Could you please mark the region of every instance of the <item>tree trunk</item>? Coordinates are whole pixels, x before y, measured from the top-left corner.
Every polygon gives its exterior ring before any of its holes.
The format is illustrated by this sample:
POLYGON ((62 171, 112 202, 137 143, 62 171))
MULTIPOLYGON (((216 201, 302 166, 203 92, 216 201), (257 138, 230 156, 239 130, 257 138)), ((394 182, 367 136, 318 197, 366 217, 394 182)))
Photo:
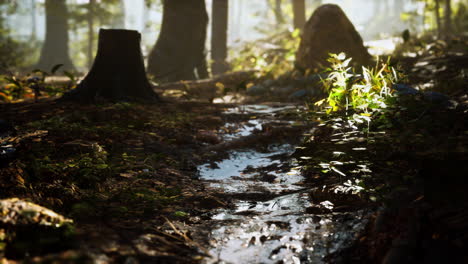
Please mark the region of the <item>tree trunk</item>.
POLYGON ((277 24, 280 25, 284 24, 284 22, 285 22, 283 13, 282 8, 282 0, 275 0, 275 4, 274 11, 277 24))
POLYGON ((65 0, 45 0, 46 24, 46 34, 39 61, 36 66, 37 68, 48 71, 55 65, 60 64, 64 65, 61 69, 69 70, 73 70, 74 67, 69 55, 68 34, 68 14, 65 0))
POLYGON ((125 0, 120 0, 119 5, 118 12, 115 16, 113 23, 114 28, 117 29, 125 29, 126 25, 125 24, 126 17, 125 0))
POLYGON ((87 60, 88 68, 91 68, 93 61, 94 40, 94 34, 95 36, 94 27, 94 20, 95 4, 95 0, 89 0, 88 7, 87 21, 88 23, 88 41, 87 60))
POLYGON ((229 68, 226 61, 227 57, 227 41, 228 19, 228 0, 214 0, 212 4, 212 18, 211 51, 211 55, 213 62, 211 66, 212 72, 214 75, 221 74, 227 71, 229 68))
POLYGON ((435 0, 435 13, 437 28, 438 36, 440 39, 442 31, 441 22, 440 11, 440 7, 439 0, 435 0))
POLYGON ((452 33, 452 17, 451 0, 445 0, 444 15, 444 34, 445 38, 448 38, 452 33))
POLYGON ((302 30, 306 22, 306 14, 305 16, 306 9, 305 4, 305 0, 292 0, 293 10, 293 24, 295 29, 297 29, 302 30))
POLYGON ((182 80, 190 80, 208 77, 206 68, 205 47, 206 35, 208 20, 208 16, 206 11, 205 0, 163 0, 163 18, 161 30, 157 41, 148 58, 148 72, 162 82, 170 82, 182 80))
POLYGON ((94 63, 88 74, 82 82, 80 82, 76 89, 63 96, 64 100, 72 100, 88 102, 94 101, 97 98, 102 98, 117 101, 135 100, 150 101, 157 101, 158 97, 152 88, 146 76, 140 45, 141 36, 137 31, 131 30, 112 30, 100 29, 99 36, 98 49, 94 63))
POLYGON ((36 16, 37 18, 36 9, 36 4, 35 0, 31 0, 31 37, 31 41, 35 41, 37 38, 37 27, 36 16))

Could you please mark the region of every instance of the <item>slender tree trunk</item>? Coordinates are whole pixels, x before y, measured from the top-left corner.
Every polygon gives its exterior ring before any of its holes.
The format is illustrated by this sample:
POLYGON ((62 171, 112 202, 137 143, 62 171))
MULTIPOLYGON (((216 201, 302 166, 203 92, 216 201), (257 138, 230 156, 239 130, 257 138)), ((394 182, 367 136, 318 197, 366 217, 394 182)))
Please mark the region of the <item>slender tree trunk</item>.
POLYGON ((452 33, 452 17, 451 0, 445 0, 444 15, 444 34, 445 38, 448 38, 452 33))
POLYGON ((435 0, 435 13, 436 21, 438 36, 440 39, 442 32, 441 20, 440 13, 440 7, 439 0, 435 0))
POLYGON ((211 55, 213 62, 211 66, 212 72, 214 75, 221 74, 227 71, 229 67, 228 66, 226 61, 227 57, 227 42, 228 20, 228 0, 214 0, 212 3, 212 18, 211 51, 211 55))
POLYGON ((49 71, 54 65, 60 64, 64 65, 62 69, 73 70, 74 67, 69 55, 68 42, 68 12, 65 0, 45 0, 46 24, 46 34, 39 61, 36 66, 37 68, 49 71))
POLYGON ((88 41, 87 60, 88 68, 91 68, 93 62, 94 44, 94 38, 95 34, 94 29, 94 20, 95 4, 95 0, 89 0, 88 7, 87 21, 88 23, 88 41))
POLYGON ((165 82, 169 82, 183 80, 192 80, 198 78, 207 78, 205 51, 206 34, 208 22, 208 16, 206 11, 205 0, 163 0, 163 18, 161 30, 157 41, 148 58, 148 72, 160 81, 165 82))
POLYGON ((120 0, 119 2, 117 15, 115 13, 112 25, 113 23, 113 28, 118 29, 124 29, 125 27, 126 14, 125 5, 125 0, 120 0))
POLYGON ((275 0, 275 5, 274 10, 276 21, 278 25, 281 25, 285 23, 282 7, 282 0, 275 0))
POLYGON ((37 30, 36 15, 37 17, 36 10, 36 5, 35 0, 31 0, 31 41, 35 41, 37 38, 37 30))
POLYGON ((295 29, 299 29, 302 30, 306 22, 306 14, 305 16, 306 9, 305 4, 305 0, 292 0, 293 10, 293 24, 295 29))
POLYGON ((99 33, 99 39, 97 53, 92 67, 83 81, 78 84, 77 88, 64 95, 63 100, 69 100, 87 102, 92 102, 98 98, 102 98, 117 101, 135 100, 152 101, 158 101, 158 96, 153 90, 147 78, 140 46, 141 36, 137 31, 116 29, 117 30, 109 30, 101 29, 99 33))
POLYGON ((141 20, 142 22, 142 27, 141 31, 144 36, 149 30, 147 27, 147 24, 149 20, 149 8, 147 8, 146 3, 146 1, 144 1, 143 9, 141 10, 142 12, 141 20))

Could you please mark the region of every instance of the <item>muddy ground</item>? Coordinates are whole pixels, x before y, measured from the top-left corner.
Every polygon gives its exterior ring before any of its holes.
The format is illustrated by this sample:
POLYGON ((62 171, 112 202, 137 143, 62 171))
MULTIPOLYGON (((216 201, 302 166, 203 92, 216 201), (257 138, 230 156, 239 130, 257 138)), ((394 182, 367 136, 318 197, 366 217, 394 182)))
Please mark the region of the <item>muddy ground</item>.
MULTIPOLYGON (((413 85, 419 88, 430 87, 449 95, 458 104, 451 108, 422 104, 421 100, 400 112, 393 127, 382 130, 373 127, 369 133, 350 130, 342 120, 332 120, 325 124, 306 114, 303 103, 264 103, 260 105, 220 104, 175 101, 168 99, 163 103, 152 105, 129 103, 82 105, 43 99, 36 103, 28 102, 0 105, 0 118, 12 124, 14 129, 1 130, 0 146, 11 153, 0 164, 0 199, 16 197, 41 205, 73 220, 73 226, 59 234, 40 224, 41 218, 32 218, 37 224, 3 223, 0 227, 0 256, 3 262, 102 263, 215 263, 221 260, 236 263, 282 262, 384 263, 463 263, 467 247, 466 160, 467 124, 466 55, 444 53, 413 59, 402 59, 413 85)), ((29 216, 23 212, 13 214, 2 206, 2 215, 29 216)), ((266 98, 249 98, 252 103, 266 98)), ((41 213, 47 215, 44 207, 41 213)))

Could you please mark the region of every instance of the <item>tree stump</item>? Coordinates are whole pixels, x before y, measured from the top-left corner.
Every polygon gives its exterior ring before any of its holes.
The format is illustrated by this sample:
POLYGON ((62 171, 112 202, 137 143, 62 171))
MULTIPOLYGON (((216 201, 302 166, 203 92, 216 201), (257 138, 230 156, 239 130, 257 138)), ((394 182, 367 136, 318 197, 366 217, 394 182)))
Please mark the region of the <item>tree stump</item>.
POLYGON ((126 101, 130 100, 147 101, 158 101, 159 97, 154 91, 147 78, 140 46, 141 35, 137 31, 131 30, 109 29, 101 29, 99 35, 98 50, 92 68, 82 82, 79 83, 76 89, 64 95, 64 99, 80 101, 93 101, 97 98, 107 99, 114 101, 126 101))
POLYGON ((365 47, 362 38, 346 15, 339 6, 332 4, 326 4, 317 8, 305 25, 300 45, 296 55, 296 67, 300 70, 307 71, 324 68, 329 66, 328 58, 330 53, 339 53, 344 52, 348 58, 351 57, 353 62, 360 65, 366 65, 370 63, 372 58, 365 47))

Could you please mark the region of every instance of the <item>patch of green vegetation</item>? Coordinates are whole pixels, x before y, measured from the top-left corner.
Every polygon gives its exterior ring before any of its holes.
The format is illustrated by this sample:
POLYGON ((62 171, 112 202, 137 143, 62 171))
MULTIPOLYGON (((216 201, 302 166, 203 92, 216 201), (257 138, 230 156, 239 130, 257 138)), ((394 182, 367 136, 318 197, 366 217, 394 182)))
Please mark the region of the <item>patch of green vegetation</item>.
POLYGON ((0 101, 9 102, 19 101, 24 99, 33 98, 37 101, 42 96, 51 97, 59 96, 72 89, 76 86, 76 78, 71 72, 64 71, 64 75, 70 79, 68 85, 59 86, 47 83, 45 80, 47 76, 54 75, 64 64, 57 64, 48 72, 37 69, 22 77, 13 75, 0 77, 0 101))
MULTIPOLYGON (((332 181, 338 184, 335 191, 359 192, 361 196, 390 206, 416 198, 431 180, 421 174, 425 166, 432 166, 425 161, 443 162, 451 156, 460 158, 463 154, 453 150, 460 146, 458 139, 464 138, 464 114, 452 105, 444 94, 418 92, 410 87, 397 93, 393 88, 393 84, 407 78, 388 63, 378 64, 376 68, 371 69, 363 68, 359 74, 347 66, 349 62, 344 56, 333 55, 330 60, 333 64, 329 77, 323 81, 329 95, 316 105, 326 106, 326 111, 317 113, 308 112, 322 122, 318 130, 304 144, 302 149, 296 154, 306 173, 311 173, 315 181, 332 181), (442 102, 429 99, 433 95, 442 98, 442 102)), ((455 84, 451 89, 460 91, 464 86, 455 84)))
POLYGON ((123 204, 126 208, 114 208, 111 210, 111 214, 118 215, 139 212, 147 213, 154 212, 154 210, 169 206, 180 200, 181 196, 181 189, 160 187, 154 188, 150 188, 142 186, 130 186, 120 190, 111 197, 109 201, 118 201, 123 204))
POLYGON ((117 206, 115 207, 111 207, 107 212, 108 215, 114 217, 123 217, 127 215, 127 214, 131 212, 129 208, 125 206, 117 206))
POLYGON ((93 205, 88 202, 81 202, 74 204, 71 209, 70 214, 74 219, 88 219, 92 218, 96 216, 98 212, 96 206, 93 205))
POLYGON ((404 78, 401 72, 390 65, 389 60, 386 63, 378 62, 375 68, 370 68, 362 67, 361 73, 357 73, 349 64, 352 58, 346 58, 344 53, 339 54, 331 54, 328 60, 332 66, 328 70, 329 74, 328 78, 321 80, 328 95, 328 97, 315 103, 316 106, 321 106, 326 102, 328 105, 326 113, 329 117, 333 113, 345 118, 354 123, 360 124, 365 122, 369 125, 372 119, 385 119, 385 110, 389 105, 394 104, 392 85, 400 80, 404 78))
POLYGON ((26 170, 29 172, 31 177, 42 180, 65 179, 69 182, 71 181, 81 187, 89 188, 102 181, 111 175, 112 171, 111 167, 107 162, 107 153, 103 150, 102 152, 92 153, 80 153, 65 158, 61 160, 57 159, 51 159, 48 155, 44 156, 40 155, 40 152, 33 152, 29 154, 28 158, 31 162, 26 165, 26 170))
POLYGON ((185 212, 181 211, 176 211, 175 213, 174 211, 174 216, 177 217, 184 218, 189 216, 189 214, 185 212))
POLYGON ((295 30, 293 31, 286 31, 274 34, 269 37, 262 40, 257 40, 244 44, 241 50, 237 51, 230 64, 234 71, 256 70, 259 71, 261 76, 265 76, 267 78, 276 78, 283 74, 293 71, 293 67, 295 59, 295 52, 296 52, 300 42, 300 30, 295 30))

